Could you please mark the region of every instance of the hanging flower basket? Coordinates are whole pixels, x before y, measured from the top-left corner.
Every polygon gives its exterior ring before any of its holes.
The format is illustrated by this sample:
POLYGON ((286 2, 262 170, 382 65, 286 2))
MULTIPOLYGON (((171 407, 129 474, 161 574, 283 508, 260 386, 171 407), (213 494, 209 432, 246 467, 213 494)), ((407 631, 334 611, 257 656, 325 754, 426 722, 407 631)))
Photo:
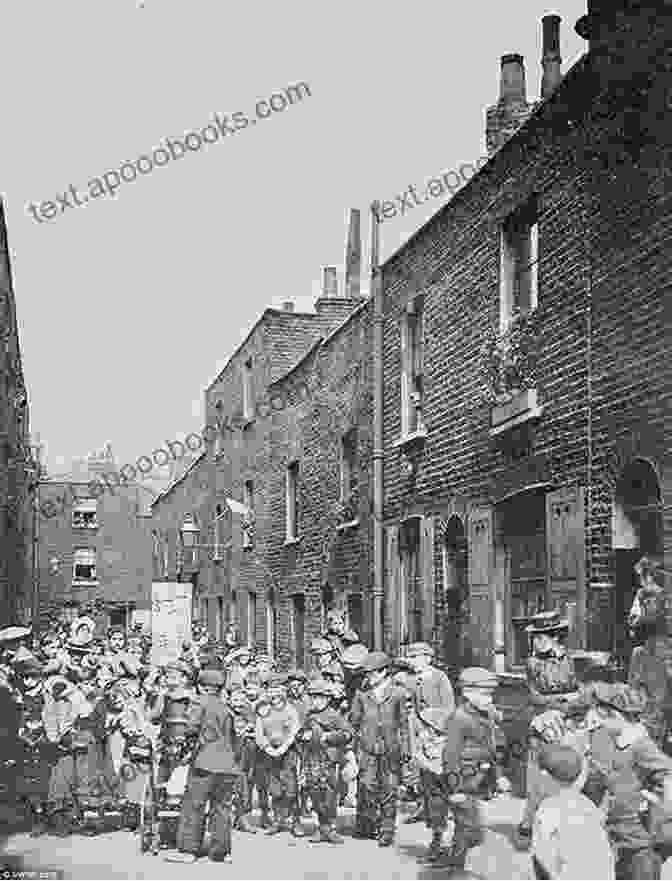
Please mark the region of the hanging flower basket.
POLYGON ((483 350, 483 363, 487 396, 491 404, 505 403, 511 400, 518 394, 536 386, 537 377, 538 335, 536 312, 525 314, 515 313, 505 333, 498 333, 490 329, 483 350))

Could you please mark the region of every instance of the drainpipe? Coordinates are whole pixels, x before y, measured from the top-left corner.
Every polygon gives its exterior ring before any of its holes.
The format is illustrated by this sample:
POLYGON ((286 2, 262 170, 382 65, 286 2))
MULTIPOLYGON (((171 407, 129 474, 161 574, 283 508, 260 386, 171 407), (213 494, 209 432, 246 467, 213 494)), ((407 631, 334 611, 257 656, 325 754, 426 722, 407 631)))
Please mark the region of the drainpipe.
POLYGON ((383 503, 384 499, 383 470, 384 459, 383 442, 383 297, 382 271, 379 262, 379 204, 376 200, 371 207, 371 295, 373 299, 373 380, 374 384, 373 453, 374 580, 373 599, 373 622, 374 650, 383 651, 384 549, 383 503))

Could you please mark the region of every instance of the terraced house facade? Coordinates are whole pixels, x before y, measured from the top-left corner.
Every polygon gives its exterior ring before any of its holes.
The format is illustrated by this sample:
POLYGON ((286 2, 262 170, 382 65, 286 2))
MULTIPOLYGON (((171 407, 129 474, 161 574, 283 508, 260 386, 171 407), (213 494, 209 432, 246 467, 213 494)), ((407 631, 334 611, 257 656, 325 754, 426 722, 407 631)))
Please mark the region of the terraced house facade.
POLYGON ((488 114, 489 162, 381 268, 384 297, 384 472, 386 537, 385 634, 390 649, 416 639, 432 640, 449 668, 479 662, 500 671, 520 669, 527 654, 525 627, 534 612, 558 607, 571 616, 573 646, 629 654, 625 618, 634 594, 633 562, 644 552, 669 561, 670 548, 669 367, 665 314, 672 278, 669 122, 670 62, 664 48, 671 26, 669 4, 650 2, 591 3, 577 27, 590 49, 563 78, 560 72, 558 16, 544 19, 542 100, 528 103, 522 57, 503 56, 501 98, 488 114))
POLYGON ((361 252, 359 211, 352 211, 347 249, 345 286, 339 291, 336 267, 325 267, 323 289, 312 313, 297 312, 289 301, 280 309, 266 309, 214 381, 205 390, 205 423, 220 430, 206 433, 207 448, 196 464, 153 503, 152 514, 155 549, 155 578, 190 580, 194 586, 194 614, 207 624, 210 633, 220 639, 229 625, 235 625, 244 641, 272 654, 284 663, 308 664, 310 640, 320 632, 325 607, 341 604, 355 627, 367 628, 365 592, 371 580, 366 515, 369 488, 366 481, 371 389, 368 302, 360 293, 361 252), (190 555, 180 550, 181 532, 185 522, 198 529, 198 551, 190 555))

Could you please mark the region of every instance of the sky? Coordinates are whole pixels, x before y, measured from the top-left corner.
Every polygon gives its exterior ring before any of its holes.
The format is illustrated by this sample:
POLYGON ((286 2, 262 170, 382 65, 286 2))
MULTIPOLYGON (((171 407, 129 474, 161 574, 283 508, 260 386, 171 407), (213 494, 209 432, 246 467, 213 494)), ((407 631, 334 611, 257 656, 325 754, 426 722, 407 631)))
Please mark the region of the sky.
MULTIPOLYGON (((585 10, 585 0, 490 2, 302 2, 236 4, 215 0, 0 0, 2 26, 3 136, 0 140, 0 194, 4 197, 24 370, 29 395, 32 429, 44 447, 43 456, 52 475, 68 471, 71 461, 110 444, 120 466, 203 427, 204 392, 265 308, 293 300, 298 310, 309 311, 320 292, 322 266, 337 265, 341 286, 349 209, 362 209, 363 271, 368 272, 371 201, 386 200, 485 154, 485 109, 497 101, 501 55, 519 51, 526 59, 528 100, 539 98, 542 15, 560 14, 563 72, 587 49, 573 27, 585 10), (256 102, 304 81, 311 95, 263 121, 119 185, 115 196, 92 199, 46 219, 30 209, 76 186, 80 200, 90 181, 188 132, 238 110, 252 116, 256 102)), ((395 252, 450 196, 438 197, 381 224, 382 259, 395 252)))

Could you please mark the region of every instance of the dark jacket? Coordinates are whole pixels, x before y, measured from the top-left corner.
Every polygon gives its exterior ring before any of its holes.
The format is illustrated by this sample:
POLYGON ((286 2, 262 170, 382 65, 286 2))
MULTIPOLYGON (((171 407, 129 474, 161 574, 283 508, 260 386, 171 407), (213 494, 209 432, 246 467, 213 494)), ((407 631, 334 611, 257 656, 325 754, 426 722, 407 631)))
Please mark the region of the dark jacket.
POLYGON ((357 745, 362 753, 370 755, 379 755, 386 754, 392 760, 397 761, 410 754, 407 703, 407 696, 404 690, 389 680, 379 701, 375 696, 373 690, 361 690, 356 693, 352 706, 350 720, 357 733, 357 745))
POLYGON ((239 774, 238 745, 235 733, 233 716, 229 708, 218 696, 205 696, 193 704, 190 711, 190 720, 189 731, 197 737, 193 758, 193 769, 214 773, 229 774, 239 774))
POLYGON ((442 761, 444 774, 459 774, 462 781, 460 785, 464 792, 477 787, 481 778, 480 765, 484 763, 494 764, 496 760, 496 732, 494 722, 485 714, 467 704, 461 704, 446 724, 447 736, 443 744, 442 761))
POLYGON ((311 740, 302 739, 304 760, 309 761, 331 763, 341 763, 344 750, 352 738, 352 730, 349 724, 337 710, 328 708, 321 712, 307 715, 304 724, 304 732, 311 734, 311 740), (325 735, 326 743, 321 742, 321 735, 325 735))
POLYGON ((646 847, 650 844, 651 835, 643 824, 640 815, 642 789, 647 789, 657 793, 672 777, 672 759, 665 755, 646 734, 643 726, 634 726, 631 730, 633 737, 620 739, 616 743, 604 728, 600 728, 593 732, 590 740, 589 779, 587 785, 597 776, 601 777, 609 794, 606 823, 612 839, 624 848, 635 849, 646 847))

